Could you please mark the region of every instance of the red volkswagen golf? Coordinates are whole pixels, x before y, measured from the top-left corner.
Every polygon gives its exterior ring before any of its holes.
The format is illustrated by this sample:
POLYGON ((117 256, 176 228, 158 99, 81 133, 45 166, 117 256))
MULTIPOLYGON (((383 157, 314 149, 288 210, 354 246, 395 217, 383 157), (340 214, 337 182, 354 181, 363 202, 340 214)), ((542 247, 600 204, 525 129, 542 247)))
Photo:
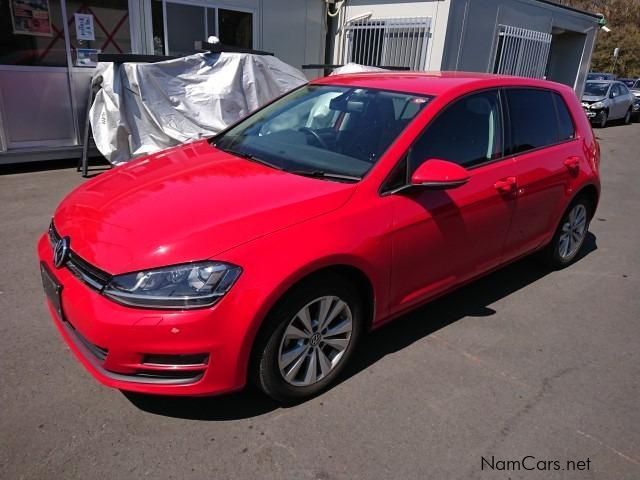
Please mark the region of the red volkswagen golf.
POLYGON ((123 390, 172 395, 206 395, 238 390, 251 381, 279 401, 299 400, 317 394, 333 382, 350 359, 362 335, 413 308, 536 250, 556 269, 572 263, 581 248, 599 198, 599 146, 571 88, 540 80, 472 74, 369 73, 322 78, 287 94, 213 138, 171 148, 118 167, 82 185, 61 203, 38 247, 44 287, 54 322, 80 361, 103 384, 123 390))

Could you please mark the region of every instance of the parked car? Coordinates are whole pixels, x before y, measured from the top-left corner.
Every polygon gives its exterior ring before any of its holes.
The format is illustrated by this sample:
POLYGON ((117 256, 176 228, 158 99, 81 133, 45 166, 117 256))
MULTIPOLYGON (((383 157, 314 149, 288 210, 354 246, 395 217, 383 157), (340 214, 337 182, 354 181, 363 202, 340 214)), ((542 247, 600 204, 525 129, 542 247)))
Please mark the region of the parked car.
POLYGON ((636 82, 636 79, 630 78, 619 78, 617 80, 625 84, 628 88, 632 88, 636 82))
POLYGON ((595 80, 616 80, 617 76, 616 75, 612 73, 598 72, 591 72, 587 74, 587 76, 586 81, 595 80))
POLYGON ((618 81, 599 80, 597 81, 586 81, 582 100, 582 105, 587 116, 591 122, 602 128, 606 127, 607 123, 611 120, 623 119, 625 124, 630 123, 633 110, 634 97, 629 90, 626 85, 618 81))
POLYGON ((632 116, 635 121, 640 121, 640 79, 637 79, 630 91, 634 96, 633 112, 633 116, 632 116))
POLYGON ((307 398, 329 387, 350 360, 362 336, 428 301, 535 251, 553 268, 564 268, 578 258, 599 199, 599 146, 571 88, 542 80, 475 74, 391 73, 336 75, 316 80, 267 105, 217 136, 165 150, 117 167, 83 184, 63 200, 38 245, 43 284, 54 323, 78 359, 103 384, 123 390, 167 395, 207 395, 239 390, 252 381, 273 398, 286 402, 307 398))

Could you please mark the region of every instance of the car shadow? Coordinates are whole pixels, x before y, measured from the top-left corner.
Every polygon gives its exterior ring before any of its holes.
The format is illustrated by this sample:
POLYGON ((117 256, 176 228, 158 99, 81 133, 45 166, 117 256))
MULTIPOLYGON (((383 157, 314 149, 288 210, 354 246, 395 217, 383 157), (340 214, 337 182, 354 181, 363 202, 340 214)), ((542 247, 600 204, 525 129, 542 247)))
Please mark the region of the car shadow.
MULTIPOLYGON (((507 266, 409 313, 366 336, 338 381, 342 384, 388 355, 401 350, 429 335, 465 317, 475 317, 482 318, 494 315, 496 311, 489 305, 539 280, 552 272, 533 257, 528 257, 507 266)), ((245 391, 213 397, 181 397, 157 396, 122 392, 129 401, 141 410, 158 415, 192 420, 219 421, 251 418, 284 407, 252 387, 248 387, 245 391)), ((596 237, 589 232, 579 256, 578 261, 597 249, 596 237)))

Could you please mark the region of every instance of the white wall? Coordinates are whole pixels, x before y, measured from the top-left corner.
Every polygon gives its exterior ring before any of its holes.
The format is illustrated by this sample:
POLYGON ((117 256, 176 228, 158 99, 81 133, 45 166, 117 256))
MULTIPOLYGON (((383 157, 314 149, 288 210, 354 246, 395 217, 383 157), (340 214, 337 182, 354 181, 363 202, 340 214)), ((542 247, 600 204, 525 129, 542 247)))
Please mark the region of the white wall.
MULTIPOLYGON (((445 40, 450 4, 450 0, 428 0, 418 1, 388 0, 347 0, 340 17, 341 24, 345 24, 350 19, 366 13, 372 13, 371 19, 406 17, 432 17, 431 36, 429 40, 427 58, 427 70, 440 70, 445 40)), ((340 59, 339 47, 334 52, 334 62, 338 63, 340 59)), ((341 44, 340 31, 335 40, 337 47, 341 44)))
MULTIPOLYGON (((297 68, 301 68, 303 64, 324 63, 324 54, 326 25, 324 0, 260 0, 262 16, 261 23, 261 43, 259 48, 267 51, 274 52, 277 57, 297 68)), ((309 78, 316 78, 319 74, 314 71, 304 71, 309 78)))

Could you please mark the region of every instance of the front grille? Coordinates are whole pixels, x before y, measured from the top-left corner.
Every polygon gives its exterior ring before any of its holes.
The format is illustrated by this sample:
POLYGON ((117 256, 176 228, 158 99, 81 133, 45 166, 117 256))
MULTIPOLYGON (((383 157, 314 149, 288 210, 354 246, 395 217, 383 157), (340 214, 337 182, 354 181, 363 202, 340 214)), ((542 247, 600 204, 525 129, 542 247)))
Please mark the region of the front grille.
MULTIPOLYGON (((108 284, 111 279, 110 275, 88 263, 74 252, 70 250, 68 259, 65 265, 75 276, 89 286, 100 291, 108 284)), ((50 242, 53 248, 61 238, 52 221, 48 232, 50 242)))

